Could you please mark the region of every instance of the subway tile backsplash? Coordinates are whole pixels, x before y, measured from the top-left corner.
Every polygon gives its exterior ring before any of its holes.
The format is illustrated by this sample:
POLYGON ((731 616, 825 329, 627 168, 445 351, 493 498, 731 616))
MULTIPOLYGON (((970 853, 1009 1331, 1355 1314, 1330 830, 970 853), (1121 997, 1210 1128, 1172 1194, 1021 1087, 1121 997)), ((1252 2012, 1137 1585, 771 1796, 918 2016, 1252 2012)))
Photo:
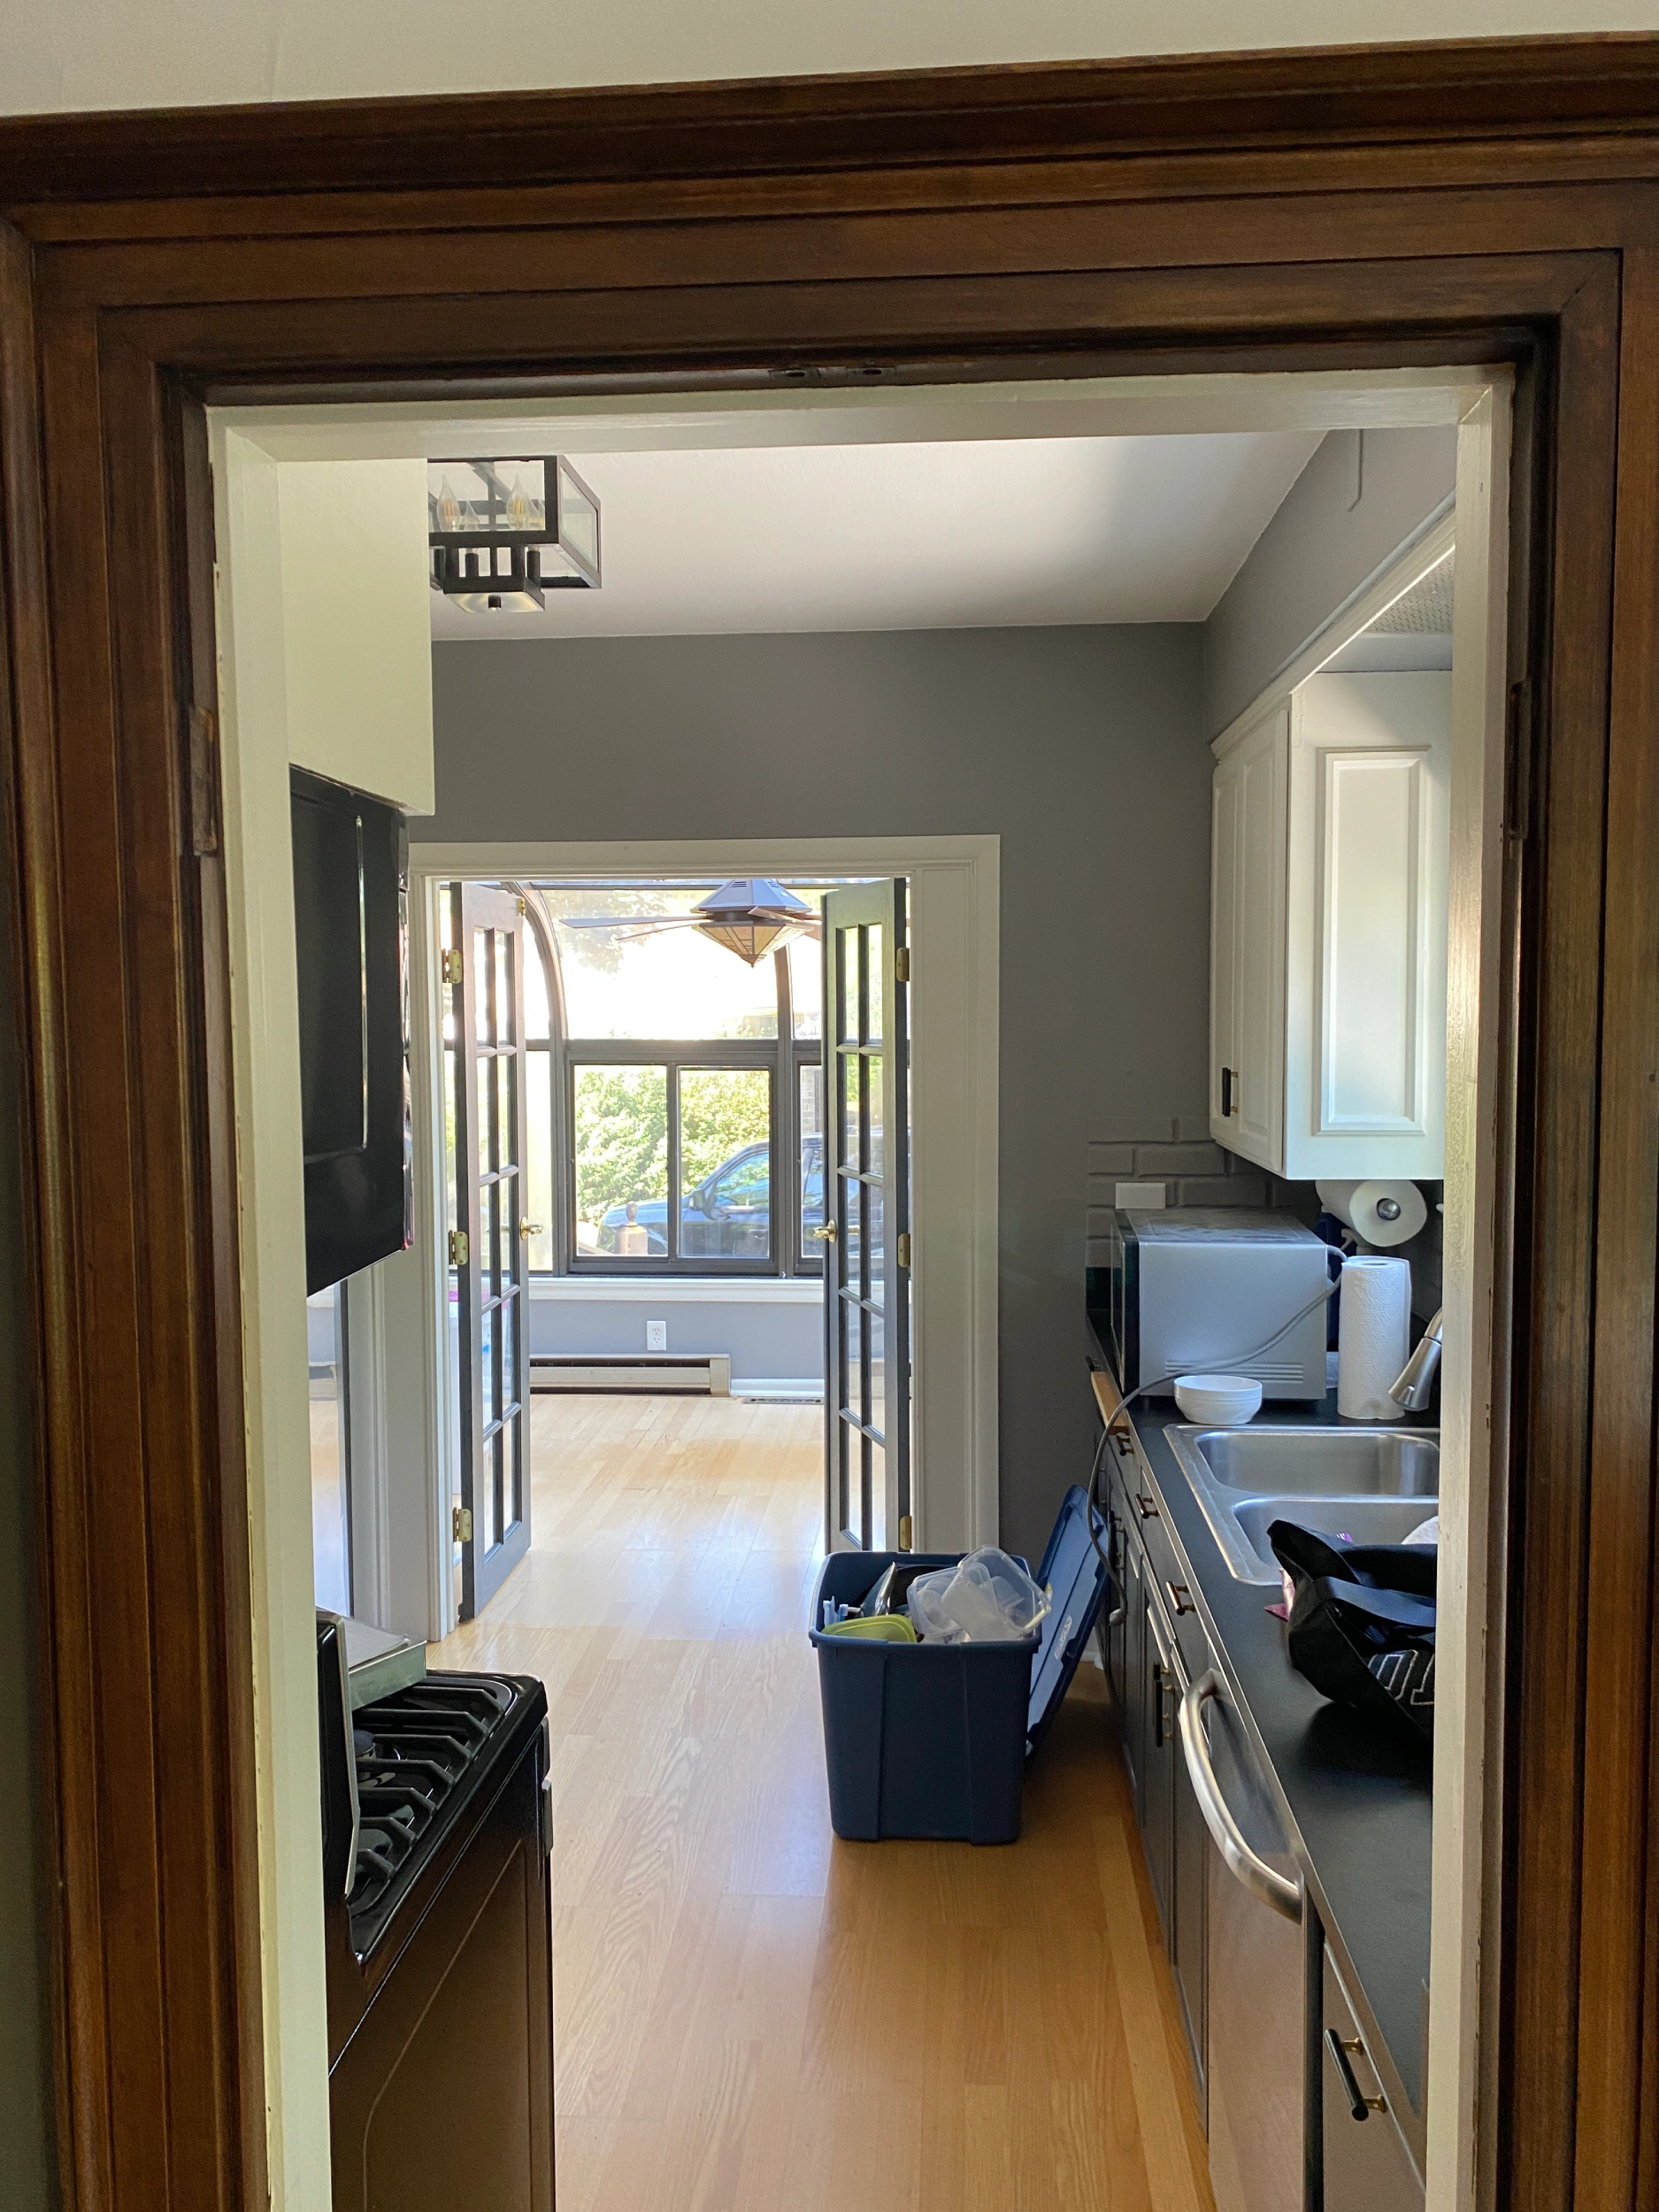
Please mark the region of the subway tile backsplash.
POLYGON ((1259 1206, 1268 1203, 1266 1175, 1210 1141, 1207 1116, 1185 1116, 1153 1125, 1103 1116, 1090 1125, 1086 1264, 1094 1268, 1110 1264, 1110 1222, 1118 1181, 1161 1183, 1169 1206, 1217 1205, 1259 1206))
MULTIPOLYGON (((1086 1265, 1094 1268, 1110 1265, 1110 1223, 1118 1181, 1162 1182, 1168 1206, 1267 1206, 1293 1213, 1310 1225, 1322 1210, 1314 1183, 1291 1182, 1262 1171, 1210 1140, 1208 1117, 1197 1114, 1149 1125, 1130 1118, 1102 1116, 1090 1122, 1086 1265)), ((1440 1305, 1444 1219, 1437 1210, 1444 1186, 1426 1181, 1419 1183, 1430 1210, 1423 1232, 1396 1251, 1412 1265, 1413 1313, 1422 1320, 1440 1305)))

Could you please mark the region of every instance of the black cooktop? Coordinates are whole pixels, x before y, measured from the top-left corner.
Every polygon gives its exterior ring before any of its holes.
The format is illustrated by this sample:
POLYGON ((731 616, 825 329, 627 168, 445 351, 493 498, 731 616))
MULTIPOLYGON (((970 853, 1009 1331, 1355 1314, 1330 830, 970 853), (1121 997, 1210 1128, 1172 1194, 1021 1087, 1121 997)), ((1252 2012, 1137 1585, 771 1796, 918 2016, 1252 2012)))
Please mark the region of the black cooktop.
POLYGON ((352 1949, 363 1959, 373 1949, 394 1914, 495 1761, 494 1752, 533 1686, 509 1676, 434 1674, 358 1709, 353 1716, 353 1742, 359 1820, 352 1878, 347 1901, 352 1949))

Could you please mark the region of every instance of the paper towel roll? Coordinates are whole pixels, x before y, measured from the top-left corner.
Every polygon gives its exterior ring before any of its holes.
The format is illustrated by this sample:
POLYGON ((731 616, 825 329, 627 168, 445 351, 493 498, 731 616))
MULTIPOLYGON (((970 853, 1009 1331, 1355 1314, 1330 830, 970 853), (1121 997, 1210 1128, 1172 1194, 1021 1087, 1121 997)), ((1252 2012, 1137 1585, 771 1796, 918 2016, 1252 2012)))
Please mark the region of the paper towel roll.
POLYGON ((1381 1422, 1398 1417, 1401 1409, 1386 1394, 1405 1366, 1409 1351, 1411 1277, 1408 1261, 1369 1254, 1346 1259, 1342 1268, 1339 1334, 1338 1411, 1345 1418, 1381 1422))
POLYGON ((1377 1179, 1366 1180, 1325 1180, 1316 1185, 1320 1199, 1326 1208, 1369 1245, 1386 1248, 1403 1243, 1421 1231, 1427 1218, 1427 1204, 1417 1186, 1409 1180, 1377 1179))

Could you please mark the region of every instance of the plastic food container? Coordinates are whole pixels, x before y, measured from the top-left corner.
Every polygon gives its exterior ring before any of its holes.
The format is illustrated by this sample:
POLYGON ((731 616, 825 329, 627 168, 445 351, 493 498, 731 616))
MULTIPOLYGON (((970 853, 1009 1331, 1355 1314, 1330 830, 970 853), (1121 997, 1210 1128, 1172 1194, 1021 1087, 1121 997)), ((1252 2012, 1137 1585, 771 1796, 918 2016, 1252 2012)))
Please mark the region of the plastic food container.
POLYGON ((1263 1401, 1263 1385, 1251 1378, 1228 1375, 1203 1374, 1178 1377, 1172 1392, 1178 1407, 1189 1421, 1210 1426, 1246 1425, 1259 1409, 1263 1401))

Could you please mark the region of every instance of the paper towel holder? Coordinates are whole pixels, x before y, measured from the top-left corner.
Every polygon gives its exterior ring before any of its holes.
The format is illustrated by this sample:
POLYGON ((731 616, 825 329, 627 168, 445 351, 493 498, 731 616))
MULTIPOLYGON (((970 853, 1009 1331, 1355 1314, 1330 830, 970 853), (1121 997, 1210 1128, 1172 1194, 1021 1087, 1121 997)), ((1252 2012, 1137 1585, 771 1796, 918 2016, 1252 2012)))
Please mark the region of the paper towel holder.
POLYGON ((1316 1186, 1322 1204, 1340 1221, 1369 1246, 1384 1250, 1407 1241, 1418 1233, 1427 1222, 1428 1207, 1416 1183, 1398 1179, 1321 1179, 1316 1186))

